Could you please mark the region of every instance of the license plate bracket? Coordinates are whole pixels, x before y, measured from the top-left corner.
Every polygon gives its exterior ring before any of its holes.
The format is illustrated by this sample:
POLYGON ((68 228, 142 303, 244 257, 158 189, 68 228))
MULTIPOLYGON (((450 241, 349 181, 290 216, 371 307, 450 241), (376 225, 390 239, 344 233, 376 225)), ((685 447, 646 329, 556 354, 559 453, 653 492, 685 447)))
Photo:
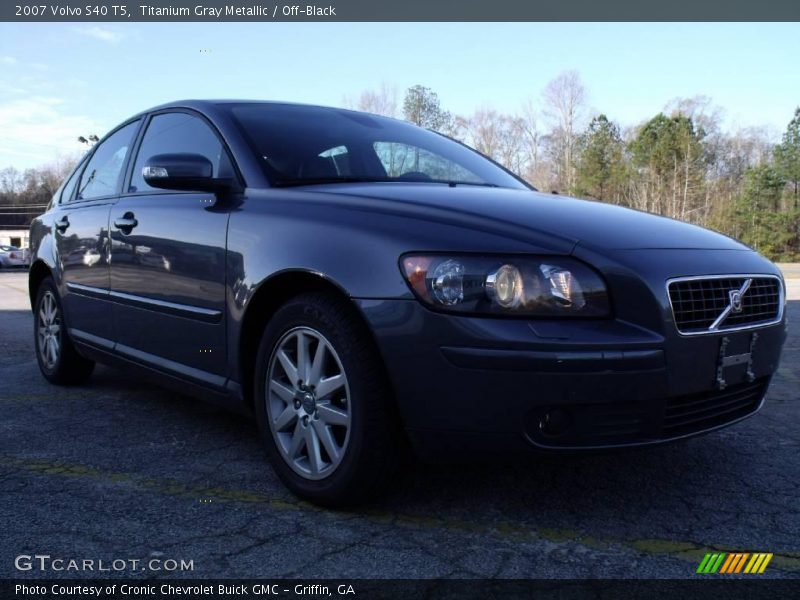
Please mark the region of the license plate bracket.
POLYGON ((730 384, 725 377, 725 370, 731 367, 742 365, 746 365, 745 378, 747 382, 752 382, 756 379, 753 370, 753 362, 755 346, 758 339, 758 332, 753 332, 750 338, 748 352, 733 354, 727 354, 728 347, 732 340, 728 336, 724 336, 720 341, 716 372, 715 388, 723 390, 730 384))

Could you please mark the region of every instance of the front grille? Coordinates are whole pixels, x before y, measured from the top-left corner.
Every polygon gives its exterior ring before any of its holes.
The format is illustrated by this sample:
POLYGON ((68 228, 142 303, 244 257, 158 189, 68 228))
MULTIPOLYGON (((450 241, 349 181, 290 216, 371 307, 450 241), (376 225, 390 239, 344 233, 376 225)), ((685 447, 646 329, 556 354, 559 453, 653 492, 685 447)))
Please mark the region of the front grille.
POLYGON ((780 317, 781 301, 781 285, 778 278, 769 276, 727 276, 723 277, 690 278, 671 281, 667 287, 676 325, 680 333, 687 334, 704 333, 764 325, 778 321, 780 317), (711 328, 731 304, 730 292, 740 290, 749 279, 750 284, 745 293, 741 295, 741 308, 739 312, 731 310, 723 320, 718 323, 716 328, 711 328))
POLYGON ((767 382, 763 380, 751 383, 728 387, 723 391, 713 391, 667 399, 665 415, 662 427, 662 437, 669 438, 704 430, 728 423, 751 413, 757 409, 766 389, 767 382))

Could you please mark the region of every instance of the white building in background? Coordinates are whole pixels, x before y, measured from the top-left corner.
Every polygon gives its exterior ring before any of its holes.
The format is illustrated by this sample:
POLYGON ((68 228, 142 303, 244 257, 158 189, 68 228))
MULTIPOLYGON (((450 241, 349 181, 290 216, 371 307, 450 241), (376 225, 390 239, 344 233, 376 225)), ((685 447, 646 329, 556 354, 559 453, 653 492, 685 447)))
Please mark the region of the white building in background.
POLYGON ((8 229, 0 228, 0 245, 6 245, 15 246, 19 248, 27 249, 29 246, 29 229, 8 229))

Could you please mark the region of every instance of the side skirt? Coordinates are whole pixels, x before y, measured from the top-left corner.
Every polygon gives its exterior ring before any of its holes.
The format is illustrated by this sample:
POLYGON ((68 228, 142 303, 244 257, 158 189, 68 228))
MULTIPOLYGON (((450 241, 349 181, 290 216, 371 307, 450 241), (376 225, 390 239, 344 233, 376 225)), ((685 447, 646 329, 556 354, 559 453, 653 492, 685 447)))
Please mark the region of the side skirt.
POLYGON ((133 349, 128 353, 120 353, 128 348, 117 348, 114 343, 70 328, 70 335, 79 353, 96 362, 137 374, 154 383, 178 393, 207 402, 246 416, 252 416, 252 411, 242 396, 241 386, 237 382, 179 364, 133 349))

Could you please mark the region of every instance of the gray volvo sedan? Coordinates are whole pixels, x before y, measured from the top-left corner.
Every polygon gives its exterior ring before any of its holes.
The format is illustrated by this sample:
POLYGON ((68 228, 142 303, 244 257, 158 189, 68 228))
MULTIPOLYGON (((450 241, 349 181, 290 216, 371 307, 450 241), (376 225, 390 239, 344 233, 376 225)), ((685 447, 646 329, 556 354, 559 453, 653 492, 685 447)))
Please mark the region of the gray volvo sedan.
POLYGON ((506 460, 508 454, 530 450, 570 452, 655 444, 717 429, 749 417, 761 407, 786 336, 784 283, 776 267, 756 252, 729 238, 688 224, 616 206, 539 193, 499 165, 456 141, 396 120, 334 108, 248 101, 182 101, 154 108, 126 120, 92 148, 54 196, 48 210, 32 223, 30 286, 37 356, 42 375, 57 385, 85 382, 97 361, 144 373, 189 395, 255 414, 271 465, 293 493, 323 505, 346 505, 371 499, 392 481, 407 447, 430 460, 476 454, 506 460))

